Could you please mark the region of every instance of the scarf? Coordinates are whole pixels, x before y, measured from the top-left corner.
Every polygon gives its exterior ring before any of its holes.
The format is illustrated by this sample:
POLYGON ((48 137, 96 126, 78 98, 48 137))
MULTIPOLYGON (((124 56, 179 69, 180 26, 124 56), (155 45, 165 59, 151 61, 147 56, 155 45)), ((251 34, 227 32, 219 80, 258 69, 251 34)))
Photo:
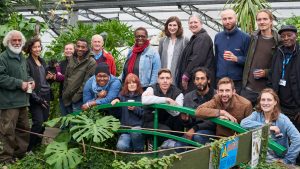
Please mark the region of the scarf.
POLYGON ((148 39, 144 44, 143 46, 137 46, 139 45, 135 44, 132 51, 131 56, 128 62, 128 65, 127 74, 132 73, 133 73, 134 65, 138 54, 144 51, 144 49, 148 47, 150 43, 148 39))
POLYGON ((93 97, 95 97, 92 99, 96 99, 97 97, 98 92, 103 91, 101 90, 105 90, 108 91, 109 89, 109 85, 111 78, 111 77, 110 75, 109 80, 105 86, 99 86, 97 82, 96 81, 96 77, 94 74, 92 77, 93 81, 92 79, 92 86, 91 88, 93 93, 93 97))

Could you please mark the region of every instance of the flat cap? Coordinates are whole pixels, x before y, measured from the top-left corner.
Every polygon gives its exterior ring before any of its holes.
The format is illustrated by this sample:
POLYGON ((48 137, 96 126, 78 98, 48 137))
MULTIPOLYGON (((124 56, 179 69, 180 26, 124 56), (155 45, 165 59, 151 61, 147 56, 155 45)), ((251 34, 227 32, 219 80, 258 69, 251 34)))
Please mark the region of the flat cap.
POLYGON ((280 34, 285 31, 291 31, 297 33, 297 28, 295 26, 291 25, 283 25, 279 31, 278 30, 278 34, 280 34))

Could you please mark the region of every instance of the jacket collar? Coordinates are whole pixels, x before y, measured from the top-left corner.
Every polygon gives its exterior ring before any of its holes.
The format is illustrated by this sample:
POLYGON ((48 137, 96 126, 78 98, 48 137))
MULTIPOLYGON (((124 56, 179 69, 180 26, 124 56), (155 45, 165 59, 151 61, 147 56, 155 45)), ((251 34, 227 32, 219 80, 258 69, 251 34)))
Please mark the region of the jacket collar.
MULTIPOLYGON (((280 37, 276 30, 272 29, 271 31, 272 35, 274 38, 276 43, 278 44, 279 40, 280 42, 280 37)), ((257 37, 257 36, 261 35, 261 30, 257 30, 253 32, 252 35, 257 37)))
MULTIPOLYGON (((294 55, 300 52, 300 45, 296 42, 295 50, 293 52, 294 55)), ((279 50, 283 53, 285 53, 285 47, 283 45, 279 45, 281 46, 278 46, 279 50)))
POLYGON ((226 35, 233 35, 239 31, 239 30, 236 25, 234 29, 233 27, 233 30, 229 31, 228 30, 224 28, 224 31, 226 35))
POLYGON ((22 51, 20 54, 16 54, 13 52, 7 47, 6 50, 7 52, 9 57, 12 58, 21 59, 22 53, 22 51))
MULTIPOLYGON (((210 87, 208 93, 207 93, 202 97, 208 97, 212 98, 215 94, 215 90, 214 89, 210 87)), ((195 100, 193 101, 198 100, 198 97, 201 95, 199 95, 197 90, 198 89, 194 90, 192 97, 192 99, 195 100)))

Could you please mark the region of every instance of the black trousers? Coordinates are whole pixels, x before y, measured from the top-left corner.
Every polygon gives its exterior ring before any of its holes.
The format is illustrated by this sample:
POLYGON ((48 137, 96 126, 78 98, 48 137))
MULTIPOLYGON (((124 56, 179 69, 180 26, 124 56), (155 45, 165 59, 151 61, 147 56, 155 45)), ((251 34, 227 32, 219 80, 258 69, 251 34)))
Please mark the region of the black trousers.
MULTIPOLYGON (((45 127, 43 126, 43 122, 47 121, 49 116, 50 107, 49 106, 43 107, 40 103, 34 102, 32 103, 31 101, 30 105, 29 110, 31 114, 32 118, 32 123, 31 132, 42 134, 44 133, 45 127)), ((30 134, 30 139, 28 149, 28 151, 32 150, 36 145, 41 144, 42 140, 42 137, 39 136, 34 134, 30 134)), ((50 105, 49 100, 51 100, 47 98, 46 100, 48 100, 48 104, 50 105)))
POLYGON ((255 106, 257 103, 257 99, 259 95, 259 93, 254 91, 249 88, 245 87, 247 88, 243 88, 240 95, 244 97, 250 101, 251 101, 253 107, 255 107, 255 106))

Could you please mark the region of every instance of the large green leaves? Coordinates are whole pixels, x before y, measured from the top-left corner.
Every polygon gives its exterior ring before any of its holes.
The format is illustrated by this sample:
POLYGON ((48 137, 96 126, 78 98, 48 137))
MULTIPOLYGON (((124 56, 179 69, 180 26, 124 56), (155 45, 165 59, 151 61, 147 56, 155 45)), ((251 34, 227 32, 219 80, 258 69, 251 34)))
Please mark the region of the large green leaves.
POLYGON ((78 142, 82 141, 85 137, 88 140, 92 139, 94 143, 99 143, 104 141, 109 138, 113 137, 113 131, 117 130, 120 126, 120 124, 119 120, 118 120, 112 116, 106 116, 102 118, 95 121, 91 119, 90 119, 85 115, 76 116, 76 119, 71 120, 73 121, 71 122, 77 124, 73 126, 72 126, 70 130, 73 134, 73 138, 78 142))
POLYGON ((55 142, 55 141, 48 145, 44 154, 44 155, 48 157, 46 162, 50 165, 55 169, 69 169, 74 168, 81 162, 82 158, 82 157, 78 148, 74 148, 68 149, 68 146, 66 142, 55 142))
POLYGON ((45 53, 44 57, 46 60, 55 59, 59 60, 63 59, 63 53, 64 45, 71 42, 75 43, 79 38, 86 38, 90 42, 92 36, 96 34, 100 34, 105 32, 106 36, 105 37, 105 50, 109 51, 113 56, 115 60, 117 69, 117 74, 119 75, 123 66, 125 56, 121 54, 121 49, 118 47, 124 47, 123 51, 134 44, 134 37, 132 28, 124 23, 117 20, 111 20, 109 21, 105 21, 95 24, 96 25, 88 24, 78 23, 76 27, 68 27, 65 32, 61 33, 59 37, 55 38, 48 47, 50 49, 45 53))
POLYGON ((69 115, 61 117, 55 118, 46 122, 44 122, 45 125, 50 127, 54 127, 58 125, 59 124, 60 124, 60 128, 65 127, 63 126, 68 126, 72 120, 76 118, 76 116, 69 114, 69 115))

